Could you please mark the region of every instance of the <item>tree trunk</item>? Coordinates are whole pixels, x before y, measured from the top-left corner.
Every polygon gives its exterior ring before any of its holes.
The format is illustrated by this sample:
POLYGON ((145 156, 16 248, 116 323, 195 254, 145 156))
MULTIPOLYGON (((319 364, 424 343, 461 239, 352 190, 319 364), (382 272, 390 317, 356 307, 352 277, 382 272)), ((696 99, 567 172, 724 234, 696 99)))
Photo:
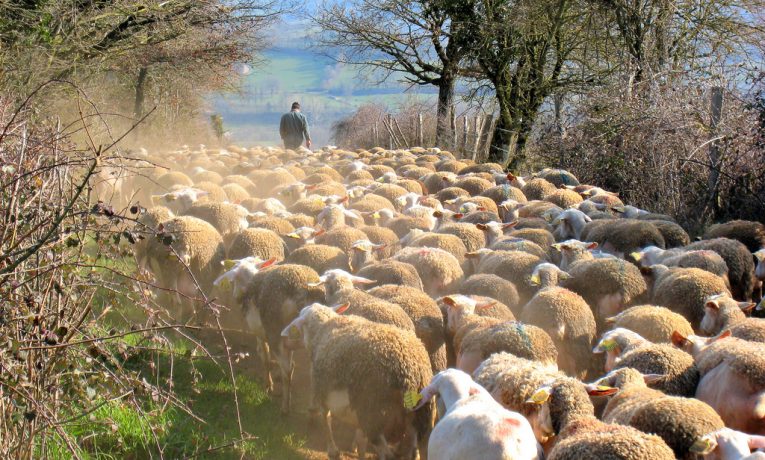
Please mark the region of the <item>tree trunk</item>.
POLYGON ((148 67, 141 67, 138 76, 135 87, 134 115, 136 120, 140 119, 143 115, 144 108, 145 94, 146 81, 148 73, 148 67))
POLYGON ((499 110, 496 125, 493 132, 488 154, 487 161, 497 163, 505 167, 511 159, 515 149, 515 144, 517 140, 517 130, 509 106, 513 102, 508 100, 509 93, 501 91, 497 91, 497 101, 499 106, 499 110))
POLYGON ((436 147, 449 148, 447 144, 450 142, 451 134, 451 114, 454 97, 455 79, 453 75, 451 75, 445 70, 440 82, 438 86, 439 90, 438 95, 437 120, 436 137, 436 147))

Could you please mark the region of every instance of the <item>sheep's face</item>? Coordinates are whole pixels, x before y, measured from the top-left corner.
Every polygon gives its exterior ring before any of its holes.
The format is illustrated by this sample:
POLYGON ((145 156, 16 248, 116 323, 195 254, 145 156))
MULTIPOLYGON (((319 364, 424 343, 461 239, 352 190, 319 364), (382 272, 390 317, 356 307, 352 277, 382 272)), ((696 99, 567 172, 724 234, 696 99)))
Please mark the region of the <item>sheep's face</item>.
POLYGON ((761 281, 765 282, 765 249, 761 249, 753 253, 758 262, 755 270, 755 274, 757 278, 761 281))
POLYGON ((550 394, 552 390, 550 386, 543 386, 534 392, 526 403, 534 405, 534 409, 528 417, 536 438, 542 444, 548 441, 554 434, 550 404, 550 394))

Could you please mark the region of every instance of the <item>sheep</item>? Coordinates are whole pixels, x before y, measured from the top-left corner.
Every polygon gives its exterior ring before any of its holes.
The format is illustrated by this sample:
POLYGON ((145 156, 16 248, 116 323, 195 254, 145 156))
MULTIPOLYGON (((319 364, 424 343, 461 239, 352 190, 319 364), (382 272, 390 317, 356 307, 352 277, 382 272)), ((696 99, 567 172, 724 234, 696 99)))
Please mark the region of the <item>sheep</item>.
POLYGON ((598 353, 607 352, 606 371, 628 367, 634 368, 645 374, 660 374, 664 376, 651 383, 651 387, 658 389, 670 395, 685 396, 693 396, 699 379, 699 373, 692 356, 670 344, 657 344, 649 342, 634 332, 619 328, 606 333, 592 352, 598 353))
POLYGON ((765 437, 756 435, 752 435, 727 428, 723 428, 706 434, 698 439, 691 448, 692 451, 708 460, 761 460, 765 459, 765 455, 762 451, 765 446, 765 437), (750 452, 753 449, 759 449, 754 453, 750 452))
POLYGON ((547 434, 557 436, 557 441, 546 458, 550 460, 581 460, 597 458, 620 459, 646 459, 659 460, 675 458, 672 451, 660 437, 647 434, 628 426, 604 423, 594 418, 594 409, 583 384, 573 378, 561 378, 548 385, 541 387, 530 397, 528 402, 542 406, 538 414, 540 430, 547 434))
POLYGON ((210 193, 200 189, 189 187, 178 189, 161 195, 151 195, 151 201, 154 206, 162 206, 167 208, 176 214, 182 214, 199 201, 206 197, 210 193))
POLYGON ((749 302, 738 302, 724 294, 707 297, 705 305, 705 310, 703 318, 700 324, 700 330, 708 335, 714 336, 720 333, 724 330, 735 328, 741 332, 746 329, 752 329, 753 333, 762 332, 763 328, 765 324, 765 320, 754 318, 747 318, 745 313, 751 312, 756 304, 749 302))
POLYGON ((468 252, 474 252, 484 247, 486 240, 484 232, 479 229, 474 225, 465 223, 450 223, 439 226, 435 231, 437 233, 451 234, 456 236, 462 240, 468 252))
POLYGON ((592 252, 598 247, 598 243, 586 243, 576 240, 567 240, 563 242, 553 244, 552 247, 557 250, 560 251, 561 257, 559 265, 562 270, 568 270, 570 266, 571 266, 578 262, 587 260, 588 261, 594 260, 595 258, 592 252))
POLYGON ((161 189, 166 190, 171 190, 174 186, 179 185, 185 187, 190 187, 193 185, 193 181, 185 174, 181 172, 177 171, 171 171, 161 175, 156 179, 156 183, 161 189))
POLYGON ((412 320, 401 307, 393 303, 385 301, 358 289, 354 286, 361 284, 371 284, 375 281, 353 275, 341 269, 333 269, 325 272, 320 276, 319 281, 310 286, 325 285, 325 300, 329 305, 349 304, 353 309, 351 314, 363 317, 371 321, 384 324, 389 324, 405 330, 415 331, 412 320))
POLYGON ((152 273, 159 273, 159 279, 164 281, 168 285, 162 286, 178 293, 176 297, 179 304, 181 294, 194 299, 197 295, 197 283, 203 292, 209 292, 220 270, 222 262, 225 256, 225 249, 222 238, 216 229, 204 220, 189 216, 181 216, 172 218, 160 224, 158 237, 170 243, 160 247, 168 254, 151 260, 152 264, 152 273))
POLYGON ((207 192, 207 200, 214 202, 223 202, 228 201, 228 197, 223 189, 220 185, 210 182, 206 181, 202 181, 200 182, 195 182, 194 188, 207 192))
POLYGON ((415 267, 423 283, 423 290, 433 297, 437 297, 455 292, 465 275, 458 260, 451 254, 441 249, 433 248, 404 248, 393 256, 392 260, 409 263, 415 267))
POLYGON ((447 187, 438 191, 435 196, 439 201, 443 203, 449 201, 456 200, 460 198, 466 198, 471 195, 465 190, 461 188, 457 187, 447 187))
POLYGON ((468 166, 460 170, 457 174, 461 176, 473 173, 483 173, 481 172, 490 173, 502 173, 504 169, 503 166, 497 163, 488 162, 486 163, 481 163, 468 166))
POLYGON ((701 377, 695 396, 715 409, 728 427, 753 434, 765 434, 765 351, 765 343, 751 342, 736 338, 729 337, 716 340, 698 352, 695 359, 701 377))
POLYGON ((286 246, 282 239, 275 233, 269 230, 256 228, 250 229, 248 228, 241 231, 233 237, 227 253, 228 259, 241 259, 251 256, 255 256, 265 260, 274 258, 278 261, 284 260, 286 246))
POLYGON ((156 250, 161 243, 156 240, 156 236, 160 224, 165 221, 170 219, 175 216, 168 208, 161 206, 155 206, 141 213, 134 228, 141 238, 134 244, 134 253, 138 267, 142 269, 148 269, 150 265, 149 260, 157 256, 156 250))
POLYGON ((554 236, 547 229, 541 228, 529 228, 517 229, 517 224, 516 227, 507 235, 512 238, 521 238, 532 242, 536 244, 541 248, 550 248, 556 241, 554 236))
MULTIPOLYGON (((296 330, 311 357, 311 382, 314 401, 318 404, 325 423, 329 459, 339 459, 340 455, 332 434, 331 417, 346 415, 355 418, 366 437, 373 445, 380 459, 394 458, 385 436, 390 435, 392 439, 401 439, 399 450, 402 458, 412 458, 418 444, 421 458, 427 458, 427 446, 432 420, 432 403, 420 403, 414 411, 407 410, 405 403, 407 395, 417 394, 429 384, 432 375, 426 350, 414 333, 388 325, 374 323, 360 317, 338 315, 349 307, 343 304, 334 309, 318 304, 311 304, 301 310, 299 316, 282 330, 282 337, 292 338, 291 331, 296 330)), ((359 458, 365 458, 366 443, 359 444, 359 458)))
POLYGON ((535 175, 548 181, 557 187, 566 186, 576 186, 580 185, 579 181, 573 174, 566 170, 555 168, 545 168, 535 175))
POLYGON ((478 260, 475 273, 485 273, 494 274, 513 283, 518 291, 520 303, 524 304, 534 295, 534 289, 528 282, 534 269, 543 260, 535 255, 520 251, 494 251, 487 249, 483 249, 475 253, 469 253, 465 256, 478 260))
POLYGON ((543 288, 524 306, 520 319, 522 323, 538 326, 550 335, 558 351, 558 367, 570 375, 583 378, 590 366, 590 352, 596 333, 596 323, 590 307, 581 296, 564 288, 552 286, 543 288))
POLYGON ((360 269, 355 275, 375 281, 375 283, 370 284, 369 287, 374 287, 386 284, 393 284, 412 287, 422 291, 423 283, 415 267, 411 264, 389 259, 369 264, 360 269))
POLYGON ((285 261, 286 263, 304 265, 313 269, 318 273, 323 273, 328 270, 335 269, 350 270, 348 255, 341 249, 334 246, 330 246, 321 244, 309 244, 297 249, 288 255, 285 261))
POLYGON ((728 269, 728 277, 731 287, 731 292, 734 299, 741 301, 745 301, 752 300, 755 276, 755 268, 752 255, 744 244, 736 240, 724 238, 716 238, 712 239, 700 241, 692 243, 685 248, 689 250, 704 249, 716 251, 724 259, 728 269))
POLYGON ((361 240, 368 240, 367 235, 359 229, 346 226, 341 227, 337 227, 327 231, 316 237, 315 243, 338 247, 345 253, 349 254, 355 242, 361 240))
POLYGON ((375 261, 377 256, 378 251, 385 249, 385 245, 377 245, 368 240, 358 240, 352 245, 349 257, 349 264, 351 272, 356 272, 361 268, 375 261))
POLYGON ((379 247, 376 251, 379 258, 382 259, 387 259, 393 255, 398 247, 399 237, 391 230, 385 227, 365 226, 359 229, 366 234, 369 240, 370 241, 379 247))
POLYGON ((542 448, 533 437, 533 431, 529 423, 521 414, 507 410, 497 403, 485 389, 474 382, 468 374, 455 369, 449 369, 439 373, 432 379, 431 383, 420 392, 420 400, 416 409, 425 405, 436 395, 443 401, 446 411, 433 430, 429 439, 428 452, 429 458, 448 460, 459 460, 469 458, 494 459, 504 459, 508 458, 530 460, 544 458, 542 448))
POLYGON ((465 279, 458 289, 459 293, 465 295, 475 295, 487 297, 494 299, 507 306, 511 311, 514 316, 520 316, 522 305, 519 305, 519 297, 516 289, 513 283, 493 274, 475 274, 465 279))
POLYGON ((483 191, 480 195, 491 199, 498 205, 508 200, 512 200, 521 203, 526 203, 527 199, 521 190, 508 184, 505 184, 492 187, 483 191))
POLYGON ((644 220, 654 226, 661 234, 664 240, 666 248, 682 247, 690 244, 690 238, 687 232, 676 223, 665 220, 649 219, 651 220, 644 220))
POLYGON ((338 228, 342 228, 346 226, 361 226, 360 222, 363 222, 362 217, 355 211, 347 209, 341 204, 328 204, 316 217, 317 226, 318 225, 328 231, 338 228))
MULTIPOLYGON (((319 276, 316 271, 304 265, 288 264, 281 264, 259 272, 253 278, 242 298, 243 312, 247 325, 255 334, 264 336, 270 354, 275 356, 278 366, 282 384, 281 412, 286 414, 290 411, 292 378, 294 370, 293 353, 286 347, 281 335, 282 330, 297 317, 301 307, 323 300, 324 294, 323 289, 311 285, 319 282, 319 276)), ((267 366, 268 381, 270 381, 270 370, 267 366)))
POLYGON ((495 400, 508 410, 519 412, 527 418, 532 424, 537 441, 544 444, 548 441, 548 436, 539 429, 538 418, 539 406, 526 402, 540 386, 565 376, 565 374, 559 372, 554 364, 546 364, 518 357, 510 353, 501 352, 493 354, 485 360, 481 364, 473 373, 473 378, 490 393, 495 400))
POLYGON ((521 191, 528 200, 543 200, 548 196, 557 191, 557 186, 542 178, 533 178, 525 183, 521 188, 521 191))
POLYGON ((603 385, 618 388, 619 392, 612 396, 604 410, 602 420, 608 423, 618 423, 631 426, 644 432, 659 435, 674 452, 676 458, 692 460, 696 458, 695 453, 691 449, 699 437, 714 430, 723 428, 724 424, 713 408, 702 402, 692 398, 668 396, 659 391, 648 388, 645 384, 661 377, 656 375, 644 375, 631 367, 617 370, 598 380, 594 386, 603 385))
POLYGON ((723 237, 739 241, 746 246, 749 251, 753 253, 761 249, 765 248, 765 224, 758 222, 742 220, 734 220, 728 222, 712 225, 706 229, 702 237, 704 240, 708 240, 723 237))
POLYGON ((587 223, 592 222, 592 219, 581 211, 576 209, 570 208, 557 214, 552 223, 556 227, 553 235, 556 241, 564 241, 570 239, 580 240, 582 237, 582 233, 587 223))
POLYGON ((581 195, 573 191, 566 189, 557 189, 557 190, 544 197, 544 200, 558 206, 563 209, 580 204, 583 200, 581 195))
POLYGON ((703 317, 706 300, 709 296, 729 292, 723 279, 704 270, 693 268, 671 268, 661 265, 640 268, 651 284, 652 300, 654 304, 666 307, 684 316, 691 324, 694 329, 698 328, 703 317))
POLYGON ((456 236, 447 234, 424 232, 417 230, 413 230, 409 233, 412 237, 405 246, 412 247, 418 247, 437 248, 446 251, 454 256, 460 264, 464 263, 467 250, 463 242, 456 236))
POLYGON ((617 315, 606 320, 610 328, 625 328, 635 332, 649 341, 656 343, 672 343, 673 332, 677 331, 684 335, 693 334, 693 328, 685 317, 664 307, 649 305, 642 305, 628 308, 617 315))
POLYGON ((409 316, 414 324, 416 334, 422 341, 429 355, 433 372, 436 373, 446 368, 447 360, 445 346, 445 335, 442 314, 436 302, 420 290, 409 286, 393 285, 389 284, 376 287, 367 291, 371 295, 400 306, 409 316))
POLYGON ((206 221, 215 227, 223 238, 227 247, 229 247, 234 237, 242 230, 246 229, 249 225, 247 218, 249 214, 247 210, 241 206, 228 203, 203 203, 201 204, 195 204, 182 214, 185 215, 196 217, 206 221))
POLYGON ((607 224, 599 226, 588 233, 587 237, 587 241, 597 242, 603 250, 614 254, 621 257, 625 254, 629 254, 646 246, 655 246, 661 248, 665 248, 665 242, 663 236, 659 230, 649 222, 630 219, 607 220, 607 224))
POLYGON ((455 351, 457 355, 457 368, 472 373, 480 364, 484 360, 494 353, 503 352, 508 352, 520 357, 539 361, 546 364, 557 363, 557 351, 553 342, 549 335, 542 329, 532 325, 528 325, 515 321, 509 321, 496 324, 488 324, 474 328, 463 335, 458 347, 455 342, 455 351))
POLYGON ((728 268, 723 258, 716 252, 709 250, 693 250, 691 251, 685 251, 679 254, 663 259, 662 264, 671 267, 673 266, 685 268, 700 268, 716 275, 724 279, 729 286, 728 268))
POLYGON ((270 230, 280 235, 286 235, 295 231, 295 227, 286 219, 275 216, 262 216, 252 216, 248 218, 250 228, 262 228, 270 230))
POLYGON ((225 192, 228 199, 231 203, 237 204, 251 197, 245 188, 237 184, 233 183, 229 183, 222 186, 222 188, 225 192))
POLYGON ((643 300, 647 293, 647 285, 641 274, 640 270, 632 264, 620 259, 602 258, 603 259, 583 260, 570 265, 567 270, 569 278, 562 281, 561 286, 571 290, 582 296, 593 309, 598 326, 598 330, 602 330, 606 318, 616 315, 626 307, 643 300))

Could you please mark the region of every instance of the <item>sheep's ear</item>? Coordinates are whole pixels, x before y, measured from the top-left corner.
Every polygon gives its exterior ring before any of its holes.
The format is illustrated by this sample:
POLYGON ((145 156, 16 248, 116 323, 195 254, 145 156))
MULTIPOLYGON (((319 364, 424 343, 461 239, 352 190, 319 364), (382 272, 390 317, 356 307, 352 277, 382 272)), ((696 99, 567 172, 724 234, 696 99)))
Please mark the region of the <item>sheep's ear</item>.
POLYGON ((458 219, 460 219, 464 217, 464 214, 462 213, 455 213, 454 215, 453 213, 453 218, 458 219))
POLYGON ((287 234, 284 236, 294 239, 301 239, 301 236, 295 232, 292 232, 287 234))
POLYGON ((567 272, 561 270, 558 274, 558 278, 561 280, 566 280, 571 278, 571 275, 567 272))
POLYGON ((373 284, 377 282, 378 281, 368 279, 363 277, 353 276, 352 279, 353 284, 373 284))
POLYGON ((349 196, 347 195, 346 195, 338 201, 338 204, 347 202, 349 200, 349 196))
POLYGON ((593 396, 610 396, 618 392, 620 389, 608 386, 597 385, 597 386, 587 388, 588 395, 593 396))
POLYGON ((657 383, 668 376, 664 375, 666 374, 643 374, 643 379, 647 386, 648 385, 649 385, 657 383))
POLYGON ((489 300, 478 303, 476 303, 475 308, 477 310, 482 310, 490 308, 497 304, 497 301, 492 299, 493 300, 489 300))
POLYGON ((719 304, 717 300, 715 299, 710 299, 712 300, 708 300, 705 304, 705 308, 712 309, 710 310, 718 311, 719 309, 719 304))
POLYGON ((306 185, 305 189, 308 191, 310 191, 315 190, 318 186, 318 184, 308 184, 310 185, 306 185))
POLYGON ((604 338, 599 342, 593 350, 593 353, 597 353, 608 352, 618 350, 619 347, 617 342, 610 338, 604 338))
POLYGON ((741 302, 740 301, 739 306, 744 313, 748 315, 751 314, 757 304, 752 302, 741 302))
POLYGON ((483 231, 487 230, 488 227, 486 225, 482 223, 477 223, 479 224, 475 224, 478 229, 483 231))
POLYGON ((443 212, 437 210, 433 212, 432 216, 438 218, 444 217, 443 216, 443 212))
POLYGON ((450 307, 456 307, 457 303, 456 302, 451 296, 444 296, 442 299, 443 303, 450 307))
POLYGON ((512 228, 518 225, 519 221, 517 220, 511 222, 503 224, 502 225, 503 230, 507 230, 512 228))
POLYGON ((717 442, 709 435, 705 435, 695 441, 689 449, 690 452, 699 455, 704 456, 708 455, 714 451, 717 447, 717 442))
POLYGON ((271 266, 276 263, 277 259, 275 257, 267 260, 260 264, 259 269, 264 269, 271 266))
POLYGON ((235 266, 237 261, 235 260, 230 259, 226 259, 221 262, 221 263, 223 267, 226 271, 230 270, 235 266))
POLYGON ((152 195, 151 198, 151 203, 155 206, 160 205, 158 204, 162 202, 160 200, 165 196, 163 195, 152 195))
POLYGON ((609 317, 604 320, 605 324, 611 326, 616 322, 618 318, 617 316, 612 316, 614 317, 609 317))
POLYGON ((674 332, 673 330, 671 337, 671 341, 673 345, 679 348, 683 348, 687 346, 689 342, 688 338, 682 335, 679 331, 675 330, 674 332))
POLYGON ((538 286, 541 284, 541 280, 539 275, 537 274, 532 274, 532 275, 529 279, 529 284, 533 286, 538 286))
POLYGON ((653 266, 640 266, 639 269, 642 275, 647 276, 652 276, 654 272, 654 269, 651 267, 653 266))
POLYGON ((587 244, 586 248, 589 250, 593 250, 597 248, 598 247, 598 243, 596 242, 592 242, 588 244, 587 244))
POLYGON ((765 436, 757 435, 748 435, 748 445, 750 449, 758 449, 765 448, 765 436))
POLYGON ((730 337, 732 334, 731 330, 729 329, 727 329, 713 339, 712 341, 715 341, 730 337))
POLYGON ((642 254, 639 252, 633 252, 629 254, 629 257, 635 261, 636 262, 640 262, 640 261, 642 258, 642 254))
POLYGON ((320 228, 318 229, 317 229, 313 236, 316 237, 317 237, 327 232, 326 231, 324 228, 320 228))
POLYGON ((350 303, 345 303, 340 305, 338 305, 331 308, 336 312, 336 313, 341 315, 345 313, 350 307, 350 303))
POLYGON ((508 172, 506 176, 507 179, 512 181, 516 179, 516 177, 513 173, 509 172, 508 172))
POLYGON ((480 256, 479 253, 475 252, 467 252, 466 254, 465 252, 465 257, 468 258, 477 258, 480 256))

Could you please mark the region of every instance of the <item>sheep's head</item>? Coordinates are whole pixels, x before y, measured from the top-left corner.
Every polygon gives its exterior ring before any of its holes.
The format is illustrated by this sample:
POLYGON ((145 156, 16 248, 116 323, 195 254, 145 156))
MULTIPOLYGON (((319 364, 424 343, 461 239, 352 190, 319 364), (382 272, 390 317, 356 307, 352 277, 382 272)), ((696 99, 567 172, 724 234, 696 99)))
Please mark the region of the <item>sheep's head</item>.
POLYGON ((473 296, 468 296, 460 294, 443 296, 440 301, 446 309, 447 315, 447 328, 451 334, 456 332, 462 324, 464 317, 494 306, 498 301, 487 297, 473 296))
POLYGON ((353 275, 341 269, 333 269, 325 272, 319 279, 319 283, 310 283, 308 287, 314 287, 322 285, 325 285, 325 294, 327 298, 332 297, 340 291, 346 289, 353 289, 357 285, 365 285, 377 283, 376 281, 353 275))
POLYGON ((592 353, 606 353, 607 359, 606 358, 605 371, 610 372, 618 364, 621 355, 631 349, 635 348, 648 342, 647 340, 635 332, 624 328, 616 328, 605 333, 602 338, 594 348, 592 353))
POLYGON ((756 258, 758 262, 755 270, 755 274, 757 278, 761 281, 765 282, 765 249, 761 249, 753 253, 754 257, 756 258))
POLYGON ((704 435, 697 439, 689 449, 690 452, 711 460, 734 458, 748 459, 763 458, 757 454, 751 454, 752 450, 765 448, 765 436, 747 434, 726 427, 704 435))
POLYGON ((533 286, 539 286, 542 288, 553 286, 557 286, 560 280, 564 280, 570 278, 570 275, 555 265, 550 263, 543 263, 536 266, 529 280, 529 284, 533 286))
POLYGON ((376 251, 382 250, 387 246, 384 244, 375 244, 368 240, 356 240, 351 247, 351 253, 349 259, 350 268, 355 273, 365 265, 375 259, 374 255, 376 251))
POLYGON ((213 285, 225 291, 231 291, 234 300, 240 300, 250 283, 252 278, 260 271, 269 267, 276 263, 276 258, 265 260, 258 257, 249 257, 237 260, 227 259, 222 262, 224 273, 214 281, 213 285))
POLYGON ((691 334, 687 336, 682 335, 679 331, 673 331, 671 338, 672 344, 677 347, 695 357, 708 346, 714 342, 731 336, 731 330, 727 330, 714 337, 704 337, 691 334))
POLYGON ((641 266, 648 266, 656 264, 659 260, 662 255, 666 250, 655 246, 648 246, 643 248, 639 251, 633 252, 629 254, 629 258, 641 266))
POLYGON ((286 326, 281 333, 286 349, 297 349, 303 346, 308 347, 313 339, 310 335, 306 333, 305 327, 307 323, 313 320, 320 322, 325 321, 337 315, 344 314, 351 305, 347 303, 329 307, 319 303, 314 303, 303 308, 295 319, 286 326))
POLYGON ((196 202, 209 195, 209 192, 194 188, 188 187, 169 192, 161 195, 153 195, 151 198, 153 205, 163 205, 168 207, 172 211, 177 214, 181 214, 193 206, 196 202))
POLYGON ((754 308, 756 304, 749 302, 739 302, 733 299, 726 293, 723 293, 710 296, 706 299, 704 316, 700 324, 700 329, 706 334, 712 335, 718 333, 726 327, 730 327, 745 319, 745 315, 751 312, 754 308))
POLYGON ((326 232, 321 228, 308 227, 304 226, 305 227, 300 227, 289 233, 285 235, 286 237, 299 242, 299 246, 306 244, 314 243, 315 238, 326 232))
POLYGON ((552 225, 556 227, 556 232, 562 239, 567 238, 573 238, 577 239, 581 237, 582 232, 586 224, 592 221, 590 217, 578 209, 570 208, 557 214, 552 220, 552 225))
POLYGON ((608 373, 594 382, 585 385, 590 396, 601 396, 614 394, 616 389, 621 390, 633 385, 643 387, 657 382, 666 377, 666 375, 660 374, 642 374, 639 370, 627 367, 613 370, 608 373))

